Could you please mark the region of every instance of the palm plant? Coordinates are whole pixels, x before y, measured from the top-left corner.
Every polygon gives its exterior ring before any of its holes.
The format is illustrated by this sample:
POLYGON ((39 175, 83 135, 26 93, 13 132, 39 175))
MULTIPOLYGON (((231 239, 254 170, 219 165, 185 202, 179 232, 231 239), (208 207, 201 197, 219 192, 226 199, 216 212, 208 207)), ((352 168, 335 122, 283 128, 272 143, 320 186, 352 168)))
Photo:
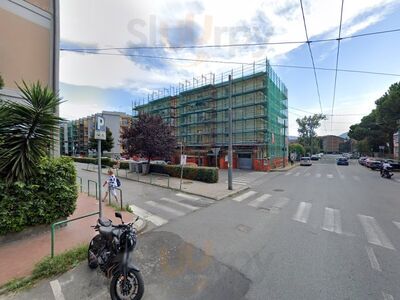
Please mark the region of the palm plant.
POLYGON ((8 183, 16 181, 27 181, 37 173, 37 167, 40 160, 46 154, 49 149, 56 141, 56 134, 59 127, 59 123, 62 119, 55 114, 57 106, 61 103, 61 99, 52 90, 47 87, 42 87, 39 82, 28 86, 24 81, 22 87, 17 85, 21 93, 22 101, 4 101, 0 106, 0 174, 5 178, 8 183))

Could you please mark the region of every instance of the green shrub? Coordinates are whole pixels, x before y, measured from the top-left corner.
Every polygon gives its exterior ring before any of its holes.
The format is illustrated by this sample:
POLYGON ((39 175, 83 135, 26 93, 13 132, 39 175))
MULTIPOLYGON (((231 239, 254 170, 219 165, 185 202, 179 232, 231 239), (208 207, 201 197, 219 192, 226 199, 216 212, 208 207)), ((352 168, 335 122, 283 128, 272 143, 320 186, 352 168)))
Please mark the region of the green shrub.
POLYGON ((20 182, 15 182, 7 186, 3 180, 0 180, 0 235, 12 232, 17 232, 29 226, 41 224, 49 224, 57 220, 68 216, 73 213, 76 207, 76 200, 78 195, 78 191, 76 181, 76 171, 72 160, 64 157, 63 158, 53 159, 44 158, 37 167, 38 169, 38 175, 26 183, 20 182))
MULTIPOLYGON (((213 167, 183 167, 183 178, 193 180, 200 181, 208 183, 214 183, 218 182, 218 169, 213 167)), ((180 177, 181 171, 181 165, 166 165, 150 164, 150 172, 155 173, 167 174, 172 177, 180 177)))

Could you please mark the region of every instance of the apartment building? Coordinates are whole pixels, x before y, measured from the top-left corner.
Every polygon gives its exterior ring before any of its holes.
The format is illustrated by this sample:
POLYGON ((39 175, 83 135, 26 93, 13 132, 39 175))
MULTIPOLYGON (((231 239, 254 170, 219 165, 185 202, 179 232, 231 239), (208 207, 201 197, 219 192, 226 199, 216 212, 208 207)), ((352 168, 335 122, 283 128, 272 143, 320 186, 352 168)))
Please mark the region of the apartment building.
POLYGON ((341 137, 332 135, 328 135, 326 136, 322 136, 322 141, 323 149, 324 153, 337 153, 341 152, 342 146, 345 142, 345 139, 341 137))
MULTIPOLYGON (((0 0, 0 74, 4 82, 4 87, 0 91, 0 98, 17 101, 20 97, 15 83, 21 83, 23 79, 28 83, 33 83, 39 81, 44 85, 51 87, 54 91, 58 91, 59 45, 59 0, 0 0)), ((54 152, 55 156, 59 154, 58 144, 56 143, 54 152)))
POLYGON ((227 168, 227 152, 229 139, 228 130, 228 111, 231 104, 233 115, 233 168, 264 170, 281 165, 286 158, 287 138, 288 102, 287 89, 266 60, 257 63, 217 75, 211 73, 181 84, 175 88, 165 89, 161 92, 150 95, 146 104, 136 105, 133 109, 138 113, 158 114, 169 124, 173 127, 179 143, 183 143, 189 161, 201 165, 227 168), (231 89, 231 98, 229 95, 231 89))
MULTIPOLYGON (((95 152, 89 146, 89 140, 94 135, 95 125, 95 115, 91 115, 80 119, 64 122, 60 125, 61 139, 60 138, 61 153, 64 155, 74 155, 90 156, 95 152)), ((128 127, 131 123, 132 118, 131 116, 121 112, 117 112, 103 111, 102 114, 105 120, 106 127, 110 128, 114 141, 114 146, 107 155, 112 156, 118 156, 124 152, 124 147, 121 141, 121 135, 124 129, 128 127)))

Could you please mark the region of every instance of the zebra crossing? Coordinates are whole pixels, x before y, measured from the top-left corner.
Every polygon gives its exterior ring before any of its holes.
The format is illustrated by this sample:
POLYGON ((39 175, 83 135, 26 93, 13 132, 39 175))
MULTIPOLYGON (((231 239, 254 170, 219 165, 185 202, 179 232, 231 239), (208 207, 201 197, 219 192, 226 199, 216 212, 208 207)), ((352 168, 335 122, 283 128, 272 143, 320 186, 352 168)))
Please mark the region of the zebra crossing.
MULTIPOLYGON (((245 173, 245 174, 238 177, 234 177, 232 181, 233 184, 240 185, 248 185, 252 182, 262 177, 267 175, 267 173, 261 172, 248 172, 250 173, 245 173)), ((228 183, 228 181, 225 181, 225 183, 228 183)))
POLYGON ((137 205, 128 205, 132 210, 134 214, 151 223, 158 227, 168 223, 172 219, 183 216, 187 214, 198 210, 203 207, 209 206, 213 201, 204 198, 182 193, 177 193, 172 197, 162 197, 156 201, 157 200, 152 200, 144 202, 140 207, 137 205))
MULTIPOLYGON (((299 223, 308 224, 312 213, 322 213, 323 217, 321 224, 320 229, 324 231, 340 235, 355 236, 355 234, 347 232, 342 228, 342 223, 341 212, 339 209, 330 207, 324 207, 322 212, 319 206, 316 210, 313 206, 313 203, 304 201, 303 202, 295 203, 292 202, 291 209, 294 209, 291 220, 299 223)), ((267 209, 272 212, 278 213, 288 205, 292 201, 288 198, 279 196, 274 196, 270 194, 264 194, 251 190, 230 199, 234 202, 238 202, 242 204, 256 209, 263 208, 267 209)), ((393 244, 382 228, 374 217, 361 214, 354 216, 363 229, 363 234, 369 244, 392 250, 396 250, 393 244)), ((392 223, 398 229, 400 229, 400 220, 393 220, 392 223)), ((371 253, 371 260, 373 263, 373 258, 371 253)), ((368 249, 367 252, 372 253, 368 249)))
MULTIPOLYGON (((312 174, 311 172, 307 171, 303 173, 304 172, 294 171, 289 171, 284 174, 284 176, 300 177, 304 177, 310 179, 316 179, 314 178, 321 179, 328 179, 353 180, 358 182, 362 182, 359 176, 355 175, 345 175, 339 172, 338 174, 326 173, 328 174, 316 173, 312 174)), ((400 183, 400 178, 393 178, 393 181, 400 183)))

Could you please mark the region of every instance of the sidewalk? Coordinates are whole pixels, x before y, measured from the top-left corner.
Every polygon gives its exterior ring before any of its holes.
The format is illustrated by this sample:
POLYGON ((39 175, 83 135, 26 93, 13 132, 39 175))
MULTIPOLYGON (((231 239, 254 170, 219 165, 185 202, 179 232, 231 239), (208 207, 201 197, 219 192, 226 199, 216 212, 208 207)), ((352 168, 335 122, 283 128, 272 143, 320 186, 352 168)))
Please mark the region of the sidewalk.
MULTIPOLYGON (((241 192, 249 188, 247 185, 243 185, 233 184, 233 190, 228 190, 227 184, 222 182, 214 183, 207 183, 186 179, 182 179, 182 188, 180 191, 180 178, 172 177, 161 174, 153 174, 151 173, 146 175, 129 172, 128 170, 120 169, 115 172, 115 175, 120 178, 123 178, 138 182, 150 184, 183 192, 215 200, 221 200, 225 198, 241 192)), ((91 169, 87 170, 84 166, 83 170, 93 172, 97 172, 97 169, 91 169)), ((103 168, 101 173, 106 174, 108 169, 103 168)))
MULTIPOLYGON (((50 255, 51 248, 50 224, 47 231, 18 240, 0 244, 0 281, 0 286, 13 279, 30 275, 36 263, 40 261, 43 257, 50 255)), ((55 230, 55 254, 57 254, 81 244, 88 244, 93 236, 97 233, 90 226, 96 224, 98 214, 93 216, 71 222, 67 226, 55 230)), ((94 198, 81 193, 77 200, 77 207, 74 213, 68 219, 75 218, 90 213, 98 211, 98 201, 94 198)), ((115 212, 113 208, 108 206, 103 205, 103 216, 118 224, 120 220, 114 217, 115 212)), ((133 215, 128 212, 121 212, 125 222, 133 219, 133 215)), ((138 232, 143 230, 146 224, 143 220, 138 220, 137 225, 138 232)))
POLYGON ((283 168, 281 168, 271 169, 270 172, 285 172, 294 168, 300 165, 298 164, 300 163, 296 162, 292 165, 290 163, 283 168))

